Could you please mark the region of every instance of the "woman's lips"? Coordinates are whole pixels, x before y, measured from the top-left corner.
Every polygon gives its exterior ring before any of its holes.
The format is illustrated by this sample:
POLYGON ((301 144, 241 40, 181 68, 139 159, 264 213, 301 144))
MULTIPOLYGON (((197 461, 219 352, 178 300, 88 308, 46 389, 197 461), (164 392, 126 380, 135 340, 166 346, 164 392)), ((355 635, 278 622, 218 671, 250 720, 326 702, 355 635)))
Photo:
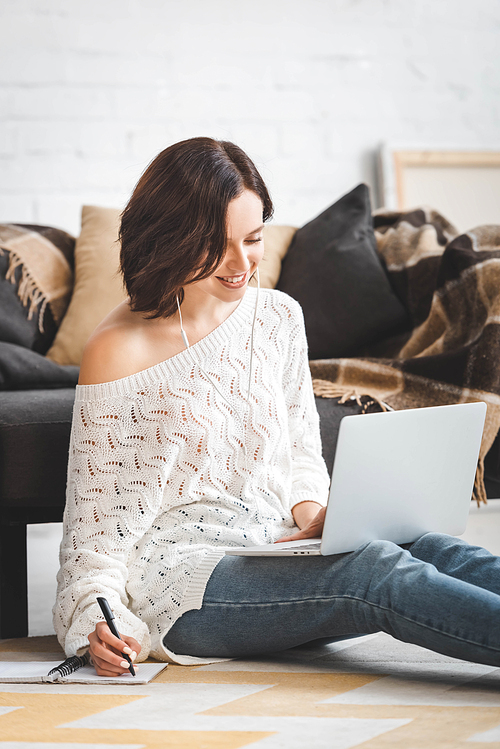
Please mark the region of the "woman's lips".
POLYGON ((244 286, 247 282, 249 271, 239 276, 216 277, 219 282, 226 288, 233 290, 239 289, 244 286), (225 280, 226 278, 239 279, 230 282, 225 280))

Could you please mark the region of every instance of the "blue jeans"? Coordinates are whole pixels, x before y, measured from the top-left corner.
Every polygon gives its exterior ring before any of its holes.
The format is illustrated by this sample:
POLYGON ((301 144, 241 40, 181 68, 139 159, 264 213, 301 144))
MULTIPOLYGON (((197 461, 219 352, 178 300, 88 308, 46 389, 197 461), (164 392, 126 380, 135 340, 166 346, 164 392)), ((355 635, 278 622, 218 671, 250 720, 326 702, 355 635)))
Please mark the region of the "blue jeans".
POLYGON ((403 548, 389 541, 373 541, 350 553, 323 557, 224 557, 215 569, 207 585, 202 608, 185 613, 166 635, 165 644, 174 653, 210 657, 245 657, 290 648, 316 639, 385 632, 402 641, 416 644, 449 656, 496 666, 500 666, 500 558, 457 538, 430 532, 403 548))

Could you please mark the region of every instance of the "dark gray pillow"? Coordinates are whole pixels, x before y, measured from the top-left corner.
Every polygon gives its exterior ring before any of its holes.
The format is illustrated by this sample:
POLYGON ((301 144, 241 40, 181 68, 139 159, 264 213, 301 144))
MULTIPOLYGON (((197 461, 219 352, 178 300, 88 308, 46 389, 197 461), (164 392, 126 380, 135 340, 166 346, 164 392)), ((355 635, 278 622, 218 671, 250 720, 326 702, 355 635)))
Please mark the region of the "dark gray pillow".
POLYGON ((310 359, 333 358, 354 355, 360 348, 406 329, 411 325, 406 310, 393 291, 376 249, 368 186, 360 184, 316 218, 297 231, 283 263, 277 288, 287 293, 300 303, 304 313, 310 359))
POLYGON ((40 354, 27 348, 10 343, 0 341, 0 390, 30 390, 74 387, 77 383, 80 369, 76 366, 59 365, 40 354))

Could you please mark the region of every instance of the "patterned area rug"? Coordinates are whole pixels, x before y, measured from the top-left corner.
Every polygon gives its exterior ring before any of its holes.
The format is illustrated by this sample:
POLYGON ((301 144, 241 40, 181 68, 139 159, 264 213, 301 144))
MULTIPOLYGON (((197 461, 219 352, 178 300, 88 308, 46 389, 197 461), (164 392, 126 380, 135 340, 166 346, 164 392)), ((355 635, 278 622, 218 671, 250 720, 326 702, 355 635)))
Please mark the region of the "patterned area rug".
MULTIPOLYGON (((388 636, 379 634, 337 642, 298 648, 256 660, 236 660, 210 666, 190 667, 170 666, 147 686, 17 685, 0 684, 0 749, 106 749, 131 749, 167 747, 171 749, 237 749, 244 746, 259 749, 344 749, 361 746, 365 749, 450 749, 485 746, 500 749, 500 669, 443 657, 418 647, 402 644, 388 636)), ((0 641, 0 660, 27 660, 33 652, 38 660, 56 660, 62 656, 54 636, 0 641)))

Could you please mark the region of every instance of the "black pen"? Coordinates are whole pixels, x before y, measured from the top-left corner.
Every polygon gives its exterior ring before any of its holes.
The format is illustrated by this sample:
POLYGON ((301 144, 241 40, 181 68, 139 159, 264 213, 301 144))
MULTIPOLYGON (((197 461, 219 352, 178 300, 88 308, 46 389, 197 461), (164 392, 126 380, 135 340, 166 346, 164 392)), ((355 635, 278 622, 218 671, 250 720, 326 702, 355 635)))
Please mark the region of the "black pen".
MULTIPOLYGON (((114 615, 106 599, 102 597, 97 597, 97 601, 105 618, 107 624, 111 631, 118 639, 122 639, 115 625, 114 620, 114 615)), ((132 662, 130 658, 127 654, 122 652, 123 656, 129 664, 129 670, 132 675, 136 677, 136 674, 132 662)))

